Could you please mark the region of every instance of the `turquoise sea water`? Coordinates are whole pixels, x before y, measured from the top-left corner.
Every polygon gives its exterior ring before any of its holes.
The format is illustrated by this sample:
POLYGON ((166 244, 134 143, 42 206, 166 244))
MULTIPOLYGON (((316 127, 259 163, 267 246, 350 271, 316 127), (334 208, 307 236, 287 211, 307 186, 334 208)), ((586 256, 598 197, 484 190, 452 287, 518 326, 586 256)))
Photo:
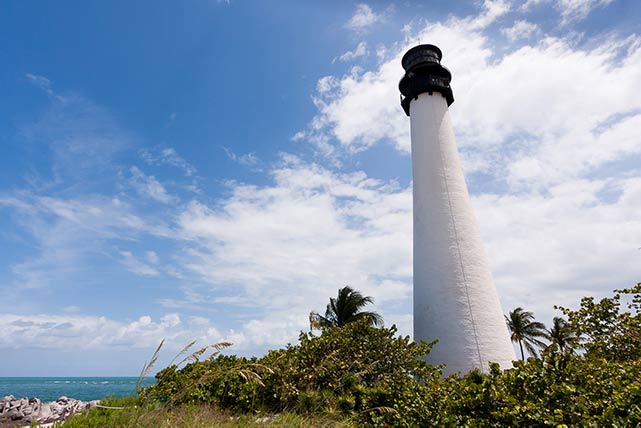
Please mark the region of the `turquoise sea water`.
MULTIPOLYGON (((0 397, 12 395, 18 398, 23 397, 36 397, 43 401, 52 401, 64 396, 85 401, 100 399, 110 395, 121 396, 134 395, 138 377, 0 377, 0 397)), ((142 385, 147 386, 154 384, 156 380, 152 377, 148 377, 143 380, 142 385)))

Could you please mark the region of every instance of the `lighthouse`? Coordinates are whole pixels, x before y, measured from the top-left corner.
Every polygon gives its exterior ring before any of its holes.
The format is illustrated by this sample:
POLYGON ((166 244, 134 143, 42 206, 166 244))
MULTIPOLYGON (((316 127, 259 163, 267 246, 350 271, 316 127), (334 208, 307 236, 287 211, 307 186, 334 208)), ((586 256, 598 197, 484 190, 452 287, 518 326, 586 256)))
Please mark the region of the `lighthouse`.
POLYGON ((413 183, 413 270, 414 340, 432 341, 439 339, 426 359, 433 364, 447 364, 443 374, 464 373, 476 368, 487 373, 489 361, 499 363, 502 368, 510 368, 515 356, 481 239, 480 232, 470 200, 461 165, 448 108, 455 100, 450 86, 451 72, 441 65, 442 53, 435 45, 423 44, 412 48, 401 58, 405 73, 399 84, 402 108, 410 118, 413 183))

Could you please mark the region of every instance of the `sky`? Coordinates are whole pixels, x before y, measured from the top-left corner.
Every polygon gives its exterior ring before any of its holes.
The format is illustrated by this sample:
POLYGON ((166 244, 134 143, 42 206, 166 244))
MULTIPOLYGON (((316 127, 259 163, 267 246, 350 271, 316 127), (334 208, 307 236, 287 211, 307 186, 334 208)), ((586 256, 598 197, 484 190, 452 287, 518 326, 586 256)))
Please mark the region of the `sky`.
POLYGON ((582 295, 603 296, 641 280, 641 2, 634 0, 502 0, 373 2, 329 1, 83 1, 47 2, 5 0, 0 9, 0 376, 136 375, 162 338, 166 338, 158 369, 193 339, 202 346, 223 341, 234 342, 228 353, 258 355, 296 341, 300 332, 309 330, 309 311, 323 311, 330 297, 346 284, 376 299, 372 308, 404 335, 412 335, 412 215, 409 122, 399 103, 400 57, 417 43, 435 43, 443 52, 443 64, 451 70, 455 103, 449 107, 468 185, 504 311, 523 307, 549 326, 557 305, 577 307, 582 295))

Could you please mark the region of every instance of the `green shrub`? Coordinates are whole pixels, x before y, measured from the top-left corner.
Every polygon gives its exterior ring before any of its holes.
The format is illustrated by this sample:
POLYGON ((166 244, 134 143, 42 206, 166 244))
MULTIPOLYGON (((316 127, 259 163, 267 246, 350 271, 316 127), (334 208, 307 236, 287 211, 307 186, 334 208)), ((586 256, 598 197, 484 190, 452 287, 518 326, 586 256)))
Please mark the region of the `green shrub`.
POLYGON ((182 368, 171 366, 157 373, 157 384, 144 390, 140 396, 148 403, 166 400, 167 408, 203 404, 223 411, 280 413, 293 411, 307 416, 329 415, 330 419, 343 417, 361 426, 641 426, 641 318, 641 284, 598 302, 584 297, 579 310, 562 309, 574 331, 582 336, 585 352, 578 355, 558 351, 554 345, 543 351, 540 358, 514 362, 514 368, 503 371, 494 363, 487 374, 475 371, 462 376, 440 377, 440 370, 424 361, 433 344, 411 342, 408 337, 397 337, 397 328, 373 328, 366 322, 356 322, 323 331, 321 335, 301 333, 297 344, 269 352, 262 359, 218 355, 210 360, 191 363, 182 368), (621 310, 622 295, 631 297, 627 312, 621 310))
MULTIPOLYGON (((370 408, 402 408, 416 415, 421 404, 420 393, 426 385, 437 380, 440 373, 438 369, 427 364, 422 357, 429 353, 432 344, 410 342, 409 337, 397 337, 397 328, 373 328, 364 320, 343 326, 326 330, 319 336, 309 333, 301 333, 298 344, 269 353, 260 359, 220 355, 208 361, 189 363, 182 370, 173 365, 156 374, 157 384, 141 392, 144 398, 169 397, 169 405, 204 403, 241 412, 265 410, 277 412, 291 408, 304 413, 333 412, 362 415, 362 419, 367 420, 370 408)), ((384 419, 392 421, 398 419, 395 412, 383 411, 384 419)), ((374 410, 378 416, 381 410, 374 410)))

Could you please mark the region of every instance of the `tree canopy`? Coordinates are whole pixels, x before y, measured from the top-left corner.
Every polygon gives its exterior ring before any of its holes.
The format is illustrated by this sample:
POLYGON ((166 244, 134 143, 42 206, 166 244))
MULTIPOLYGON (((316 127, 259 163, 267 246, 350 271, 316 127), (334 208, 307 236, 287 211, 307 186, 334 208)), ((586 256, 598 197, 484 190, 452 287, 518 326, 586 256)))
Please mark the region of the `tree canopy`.
POLYGON ((537 356, 536 346, 541 347, 545 345, 539 338, 545 338, 545 327, 543 323, 534 320, 533 312, 525 311, 520 307, 518 307, 510 312, 509 316, 505 316, 506 322, 511 335, 511 340, 518 343, 521 351, 521 359, 524 360, 523 345, 531 355, 537 356))
POLYGON ((379 326, 383 324, 382 317, 375 312, 361 311, 366 305, 374 303, 374 299, 369 296, 363 296, 360 292, 353 290, 350 286, 346 286, 338 290, 338 294, 336 298, 330 298, 330 303, 326 306, 324 317, 313 310, 309 315, 311 329, 317 328, 321 330, 336 327, 341 327, 349 323, 359 320, 364 320, 373 326, 379 326))
POLYGON ((552 327, 546 331, 545 338, 550 341, 550 346, 555 346, 562 352, 572 352, 580 347, 580 339, 573 330, 571 325, 562 317, 554 317, 552 327))

